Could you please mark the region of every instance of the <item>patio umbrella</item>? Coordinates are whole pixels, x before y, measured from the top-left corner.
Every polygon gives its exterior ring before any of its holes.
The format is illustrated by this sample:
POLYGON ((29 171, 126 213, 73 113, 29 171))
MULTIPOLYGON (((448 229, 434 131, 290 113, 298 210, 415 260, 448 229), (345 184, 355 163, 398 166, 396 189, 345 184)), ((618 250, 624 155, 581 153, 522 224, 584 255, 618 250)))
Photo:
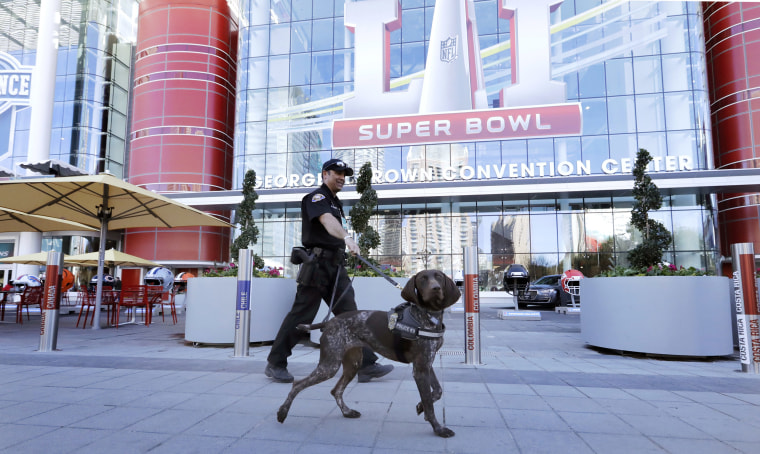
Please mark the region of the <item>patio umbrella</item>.
MULTIPOLYGON (((38 215, 43 215, 77 222, 100 229, 100 247, 97 273, 102 276, 106 234, 108 230, 143 227, 163 227, 196 226, 233 227, 229 224, 193 208, 158 194, 123 181, 109 174, 96 175, 0 181, 0 200, 10 208, 38 215)), ((102 297, 102 280, 98 280, 94 329, 99 329, 100 308, 102 297)))
MULTIPOLYGON (((110 266, 135 267, 160 267, 160 264, 132 255, 112 249, 105 250, 103 261, 110 266)), ((98 266, 99 252, 89 253, 69 256, 65 258, 65 262, 82 266, 98 266)))
MULTIPOLYGON (((37 252, 39 253, 28 254, 16 256, 7 257, 7 258, 0 259, 0 263, 11 263, 22 264, 35 265, 46 266, 48 257, 48 252, 37 252)), ((64 262, 66 263, 69 256, 64 255, 64 262)))
POLYGON ((97 229, 76 222, 43 216, 34 215, 8 208, 0 207, 0 232, 34 232, 57 231, 64 231, 68 230, 83 231, 83 230, 92 231, 97 229))

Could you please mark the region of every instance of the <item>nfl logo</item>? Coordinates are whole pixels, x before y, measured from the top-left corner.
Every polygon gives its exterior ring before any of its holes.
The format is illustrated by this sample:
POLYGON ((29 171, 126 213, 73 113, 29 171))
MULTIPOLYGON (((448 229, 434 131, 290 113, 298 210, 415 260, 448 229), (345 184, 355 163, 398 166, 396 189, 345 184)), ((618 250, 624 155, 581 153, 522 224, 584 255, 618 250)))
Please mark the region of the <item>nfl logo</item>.
POLYGON ((448 39, 441 41, 440 60, 447 63, 452 61, 457 58, 457 37, 449 37, 448 39))

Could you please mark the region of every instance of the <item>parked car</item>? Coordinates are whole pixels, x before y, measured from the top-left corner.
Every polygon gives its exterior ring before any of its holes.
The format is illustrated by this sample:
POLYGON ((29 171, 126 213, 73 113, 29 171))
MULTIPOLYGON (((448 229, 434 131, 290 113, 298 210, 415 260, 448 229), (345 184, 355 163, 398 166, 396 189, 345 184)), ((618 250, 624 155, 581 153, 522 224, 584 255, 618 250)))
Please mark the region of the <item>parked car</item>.
MULTIPOLYGON (((518 303, 520 307, 525 307, 528 305, 539 305, 553 307, 560 305, 565 306, 571 306, 571 296, 562 290, 560 280, 562 274, 554 274, 541 277, 530 283, 528 290, 524 295, 518 297, 518 303)), ((576 305, 580 303, 580 296, 575 296, 576 305)))

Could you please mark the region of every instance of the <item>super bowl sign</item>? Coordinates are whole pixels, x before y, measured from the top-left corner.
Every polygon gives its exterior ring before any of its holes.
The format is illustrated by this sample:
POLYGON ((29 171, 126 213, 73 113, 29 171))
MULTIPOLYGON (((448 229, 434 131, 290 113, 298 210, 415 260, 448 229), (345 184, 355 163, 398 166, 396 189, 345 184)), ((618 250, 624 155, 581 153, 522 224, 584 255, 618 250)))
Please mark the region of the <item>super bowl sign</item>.
POLYGON ((473 0, 438 0, 435 4, 424 76, 411 81, 407 90, 391 92, 389 67, 390 32, 401 27, 401 8, 399 0, 369 0, 345 4, 345 24, 355 35, 354 94, 343 101, 344 118, 333 120, 332 148, 357 148, 472 141, 484 141, 580 135, 582 130, 581 103, 567 103, 565 83, 551 80, 550 14, 563 0, 498 0, 493 13, 510 22, 511 34, 511 85, 499 91, 499 107, 489 109, 473 0))
POLYGON ((22 65, 12 56, 4 52, 0 52, 0 114, 13 105, 28 105, 30 100, 30 92, 32 73, 32 67, 22 65))

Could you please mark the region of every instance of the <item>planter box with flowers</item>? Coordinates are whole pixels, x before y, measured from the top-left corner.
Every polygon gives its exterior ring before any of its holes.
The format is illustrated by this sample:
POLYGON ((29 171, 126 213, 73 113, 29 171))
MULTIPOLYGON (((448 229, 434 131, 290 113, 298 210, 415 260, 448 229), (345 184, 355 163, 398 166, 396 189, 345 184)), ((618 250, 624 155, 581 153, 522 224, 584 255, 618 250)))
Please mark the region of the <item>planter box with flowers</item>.
MULTIPOLYGON (((211 271, 203 275, 213 277, 199 277, 188 280, 188 287, 186 299, 185 341, 202 344, 234 344, 237 289, 237 269, 233 266, 220 271, 211 271)), ((271 270, 266 273, 267 277, 253 277, 251 283, 251 313, 250 342, 263 342, 272 341, 275 337, 281 322, 290 309, 296 292, 296 283, 294 279, 279 278, 279 270, 271 270)), ((256 271, 256 276, 265 276, 263 272, 256 271)))
POLYGON ((583 340, 591 345, 610 349, 660 355, 691 356, 705 357, 731 355, 733 351, 732 322, 729 282, 728 277, 697 275, 699 271, 692 269, 673 270, 656 267, 638 275, 619 268, 608 277, 589 278, 581 280, 582 309, 581 326, 583 340))

